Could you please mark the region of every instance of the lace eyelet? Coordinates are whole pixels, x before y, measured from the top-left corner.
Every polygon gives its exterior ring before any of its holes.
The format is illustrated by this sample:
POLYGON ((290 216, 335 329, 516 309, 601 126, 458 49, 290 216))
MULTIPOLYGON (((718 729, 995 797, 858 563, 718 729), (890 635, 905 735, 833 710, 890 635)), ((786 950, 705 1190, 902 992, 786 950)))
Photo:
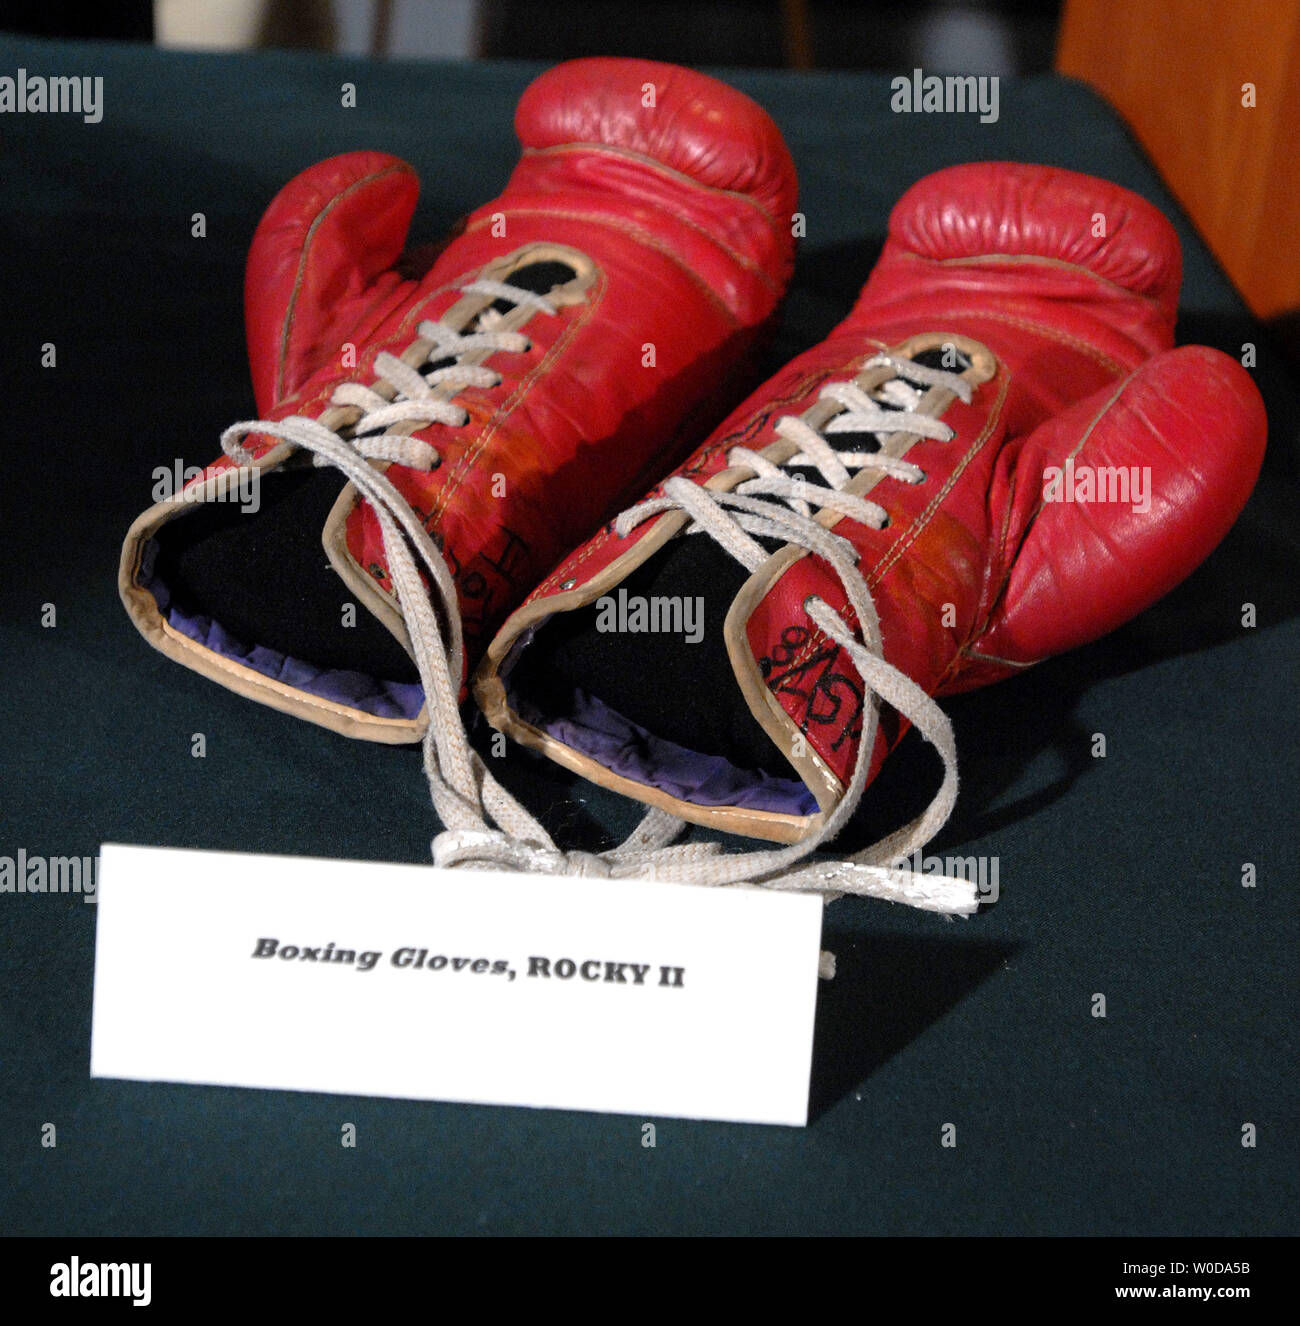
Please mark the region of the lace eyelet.
POLYGON ((920 484, 926 481, 928 477, 927 473, 918 466, 918 475, 909 481, 913 484, 920 484))
POLYGON ((891 517, 887 514, 884 517, 882 522, 874 527, 880 530, 888 529, 892 523, 891 517))

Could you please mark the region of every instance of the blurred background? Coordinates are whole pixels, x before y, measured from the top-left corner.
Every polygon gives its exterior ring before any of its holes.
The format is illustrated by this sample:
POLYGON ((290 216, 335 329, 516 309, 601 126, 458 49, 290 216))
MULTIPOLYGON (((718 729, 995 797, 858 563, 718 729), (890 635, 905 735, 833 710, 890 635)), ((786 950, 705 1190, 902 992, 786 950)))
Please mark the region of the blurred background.
POLYGON ((136 40, 180 50, 312 49, 380 59, 523 59, 549 62, 589 54, 634 55, 694 65, 824 70, 1014 76, 1059 73, 1085 80, 1118 110, 1250 305, 1300 357, 1300 154, 1295 151, 1295 125, 1300 122, 1300 0, 1028 0, 120 0, 110 5, 62 5, 46 0, 0 0, 0 30, 63 38, 136 40))
POLYGON ((152 40, 163 46, 199 49, 302 47, 378 57, 562 59, 591 54, 633 55, 685 63, 742 66, 896 69, 911 62, 934 72, 1008 74, 1051 68, 1061 0, 773 0, 475 0, 121 0, 109 6, 67 6, 18 0, 0 6, 7 28, 51 35, 152 40))

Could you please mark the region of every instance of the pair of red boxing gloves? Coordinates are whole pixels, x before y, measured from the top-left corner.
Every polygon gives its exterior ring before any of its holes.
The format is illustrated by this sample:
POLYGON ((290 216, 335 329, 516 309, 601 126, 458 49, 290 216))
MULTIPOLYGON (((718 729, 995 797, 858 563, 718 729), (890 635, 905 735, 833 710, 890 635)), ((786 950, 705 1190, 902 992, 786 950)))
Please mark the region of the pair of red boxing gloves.
POLYGON ((971 910, 969 887, 896 868, 943 825, 958 788, 953 731, 933 697, 984 685, 1112 630, 1176 585, 1217 545, 1245 503, 1260 468, 1267 424, 1257 389, 1238 361, 1207 347, 1172 348, 1181 255, 1171 224, 1144 199, 1106 182, 1056 168, 996 162, 953 167, 921 180, 894 207, 884 250, 849 317, 730 412, 790 277, 798 216, 794 166, 774 124, 751 100, 711 78, 673 66, 612 58, 559 65, 527 88, 515 117, 523 155, 502 194, 472 214, 438 251, 404 253, 418 183, 408 164, 375 152, 337 156, 302 173, 273 200, 254 237, 246 281, 247 341, 260 418, 226 430, 222 458, 135 521, 122 552, 121 593, 136 626, 163 652, 245 695, 357 738, 426 744, 426 769, 444 830, 433 844, 437 862, 875 894, 939 910, 971 910), (459 706, 468 687, 495 728, 651 808, 628 842, 603 854, 564 852, 497 781, 466 739, 459 706), (909 724, 939 749, 945 777, 926 813, 850 860, 817 859, 909 724), (713 842, 672 845, 687 820, 774 844, 733 854, 713 842))

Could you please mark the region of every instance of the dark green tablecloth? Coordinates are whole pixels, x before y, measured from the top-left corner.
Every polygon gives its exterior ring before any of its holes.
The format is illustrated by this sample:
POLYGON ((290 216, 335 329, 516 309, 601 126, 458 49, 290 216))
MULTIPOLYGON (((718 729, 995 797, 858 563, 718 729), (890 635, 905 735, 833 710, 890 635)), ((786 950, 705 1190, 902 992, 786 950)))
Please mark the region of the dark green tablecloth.
MULTIPOLYGON (((74 897, 0 896, 0 1231, 36 1233, 269 1232, 1294 1232, 1296 1224, 1295 925, 1300 549, 1295 528, 1298 395, 1279 356, 1176 211, 1186 248, 1183 336, 1236 352, 1253 341, 1272 422, 1271 451, 1259 489, 1227 544, 1175 595, 1111 638, 1000 687, 951 702, 964 772, 959 808, 934 850, 997 855, 1003 902, 965 923, 849 900, 828 911, 826 944, 839 954, 839 977, 822 994, 813 1086, 815 1121, 804 1131, 663 1121, 650 1151, 634 1118, 89 1080, 94 909, 74 897), (358 1148, 338 1146, 340 1122, 357 1123, 358 1148), (58 1148, 40 1147, 42 1123, 58 1125, 58 1148), (939 1146, 943 1124, 957 1125, 957 1148, 939 1146), (1108 737, 1104 761, 1089 753, 1094 732, 1108 737), (1258 626, 1240 626, 1244 602, 1257 605, 1258 626), (1243 862, 1256 864, 1258 886, 1242 888, 1243 862)), ((0 116, 3 631, 0 854, 89 855, 103 840, 422 861, 434 826, 415 753, 350 742, 236 698, 148 650, 120 609, 114 583, 119 544, 160 462, 211 458, 221 427, 253 410, 242 344, 241 266, 256 219, 277 187, 312 160, 360 146, 394 151, 418 164, 425 188, 415 234, 430 237, 500 188, 515 158, 511 111, 532 66, 363 63, 293 55, 206 57, 0 39, 0 72, 103 75, 103 122, 53 115, 0 116), (190 758, 192 732, 208 734, 207 759, 190 758), (342 82, 357 83, 357 108, 340 108, 342 82), (206 213, 207 239, 190 237, 192 213, 206 213), (57 369, 39 367, 43 343, 57 345, 57 369), (41 628, 42 604, 56 604, 57 627, 41 628)), ((957 161, 1004 158, 1054 163, 1107 176, 1173 210, 1170 198, 1113 114, 1083 87, 1049 77, 1003 83, 1000 118, 891 114, 885 77, 748 73, 733 78, 775 115, 799 166, 808 230, 775 362, 817 340, 849 307, 879 246, 890 204, 917 176, 957 161)), ((581 835, 572 794, 609 830, 630 825, 631 810, 518 753, 509 776, 534 807, 581 835)), ((927 751, 907 746, 868 798, 864 836, 928 797, 938 775, 927 751)))

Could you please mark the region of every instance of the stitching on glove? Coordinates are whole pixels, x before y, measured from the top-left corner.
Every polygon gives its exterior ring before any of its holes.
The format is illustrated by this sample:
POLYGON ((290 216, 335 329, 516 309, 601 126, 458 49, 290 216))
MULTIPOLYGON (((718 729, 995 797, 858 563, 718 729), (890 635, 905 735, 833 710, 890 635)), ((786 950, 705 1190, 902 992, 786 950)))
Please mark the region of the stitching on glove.
POLYGON ((498 407, 487 426, 475 437, 460 458, 448 471, 446 484, 434 494, 425 526, 431 530, 439 525, 451 499, 470 475, 490 441, 540 376, 550 371, 578 333, 593 317, 606 293, 607 279, 602 268, 597 268, 596 278, 580 311, 542 359, 520 380, 511 396, 498 407))
POLYGON ((944 266, 971 265, 990 261, 1008 263, 1029 263, 1071 270, 1091 278, 1116 292, 1159 308, 1162 302, 1155 296, 1146 294, 1111 280, 1090 268, 1065 260, 1030 254, 982 254, 956 258, 933 258, 904 249, 894 256, 944 266))
POLYGON ((414 176, 415 171, 406 163, 396 163, 355 181, 344 190, 332 196, 313 220, 304 239, 298 267, 283 321, 280 350, 277 365, 274 396, 277 403, 282 398, 284 386, 284 371, 290 344, 298 297, 303 283, 317 229, 329 213, 343 200, 360 189, 371 185, 387 176, 402 173, 414 176))
MULTIPOLYGON (((742 324, 737 316, 703 277, 648 231, 629 223, 599 213, 591 214, 582 212, 544 208, 513 208, 506 212, 505 216, 540 216, 570 220, 608 227, 621 232, 636 242, 659 253, 686 274, 704 296, 712 303, 731 326, 738 327, 742 324)), ((467 233, 486 227, 490 219, 485 218, 468 227, 467 233)), ((731 255, 737 263, 742 261, 740 255, 731 255)))
POLYGON ((780 218, 758 199, 747 192, 711 185, 668 165, 657 158, 615 145, 572 142, 552 145, 545 148, 527 147, 523 149, 523 156, 537 156, 566 153, 601 154, 621 157, 644 165, 666 176, 685 183, 694 189, 731 198, 753 207, 776 226, 784 226, 784 220, 780 218))

